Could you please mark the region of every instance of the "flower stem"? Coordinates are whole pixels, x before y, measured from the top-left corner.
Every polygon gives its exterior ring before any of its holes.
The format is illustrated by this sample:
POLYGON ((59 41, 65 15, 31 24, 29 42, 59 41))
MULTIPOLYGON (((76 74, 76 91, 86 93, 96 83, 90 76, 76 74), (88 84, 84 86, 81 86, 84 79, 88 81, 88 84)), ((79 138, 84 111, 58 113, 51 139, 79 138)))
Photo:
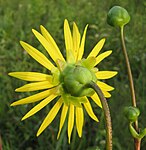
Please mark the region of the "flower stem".
POLYGON ((111 119, 110 112, 107 101, 106 100, 101 90, 96 83, 92 82, 90 84, 91 89, 92 87, 98 95, 101 101, 101 102, 103 109, 104 113, 104 117, 106 124, 105 122, 106 130, 106 150, 112 150, 112 128, 111 119))
POLYGON ((121 40, 123 48, 123 51, 126 63, 128 75, 130 86, 131 93, 132 99, 132 104, 135 108, 136 106, 136 100, 134 86, 133 79, 131 71, 131 69, 129 61, 127 52, 124 38, 124 32, 123 31, 124 27, 122 25, 121 30, 121 40))
MULTIPOLYGON (((129 60, 126 48, 124 37, 124 26, 122 26, 121 29, 121 40, 123 49, 123 53, 124 55, 127 68, 128 76, 130 87, 131 94, 132 98, 131 101, 132 99, 132 106, 136 107, 136 99, 133 80, 131 69, 129 60)), ((140 150, 140 141, 138 139, 134 139, 135 146, 135 150, 140 150)), ((137 132, 138 132, 139 128, 138 130, 138 122, 137 120, 134 124, 134 126, 137 132)))

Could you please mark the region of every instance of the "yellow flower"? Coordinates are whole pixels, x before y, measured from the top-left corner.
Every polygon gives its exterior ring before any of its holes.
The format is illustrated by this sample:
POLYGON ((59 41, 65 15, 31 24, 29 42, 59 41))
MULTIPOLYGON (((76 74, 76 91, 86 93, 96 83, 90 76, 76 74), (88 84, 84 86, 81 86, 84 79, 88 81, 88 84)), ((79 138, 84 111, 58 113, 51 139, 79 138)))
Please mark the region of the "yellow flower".
POLYGON ((82 131, 84 120, 84 116, 83 109, 85 109, 88 115, 94 120, 98 123, 98 119, 94 113, 91 106, 90 102, 91 98, 99 107, 102 107, 100 100, 98 96, 92 89, 85 86, 85 84, 93 80, 95 82, 96 82, 101 89, 105 97, 107 98, 111 97, 109 91, 113 90, 114 88, 107 84, 98 80, 103 79, 108 79, 116 75, 118 73, 114 71, 100 71, 94 67, 113 52, 110 50, 100 54, 99 53, 103 46, 106 39, 101 39, 95 46, 86 59, 81 58, 83 57, 85 41, 86 33, 88 25, 85 27, 82 38, 81 37, 77 25, 73 22, 73 33, 71 33, 69 25, 67 20, 64 21, 64 32, 66 51, 66 61, 61 53, 56 43, 48 31, 42 26, 40 26, 41 34, 33 29, 32 31, 36 37, 46 50, 54 62, 53 64, 47 57, 30 45, 26 43, 21 41, 20 43, 30 56, 31 56, 39 63, 46 68, 51 71, 51 74, 46 74, 35 72, 15 72, 9 73, 9 75, 19 79, 32 82, 25 85, 21 87, 16 89, 17 92, 24 92, 42 90, 41 92, 28 97, 24 98, 12 103, 11 106, 33 103, 42 100, 42 101, 29 111, 21 120, 24 120, 38 112, 52 101, 55 100, 56 102, 46 117, 38 130, 37 135, 38 136, 45 130, 54 119, 62 106, 62 110, 60 118, 60 124, 57 139, 59 138, 61 130, 64 124, 66 118, 68 118, 68 138, 70 144, 71 135, 73 127, 76 122, 76 126, 79 137, 83 136, 82 135, 82 131), (89 99, 87 98, 92 97, 89 99))

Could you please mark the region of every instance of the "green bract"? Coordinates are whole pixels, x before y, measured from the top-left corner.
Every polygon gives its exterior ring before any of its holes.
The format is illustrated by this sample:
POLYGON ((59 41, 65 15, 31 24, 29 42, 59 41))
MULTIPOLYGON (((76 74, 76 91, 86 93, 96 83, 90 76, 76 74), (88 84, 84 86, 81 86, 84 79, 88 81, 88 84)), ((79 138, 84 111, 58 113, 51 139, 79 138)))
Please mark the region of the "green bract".
POLYGON ((108 13, 107 18, 107 23, 112 26, 114 26, 117 27, 115 26, 121 27, 128 23, 130 21, 130 17, 126 9, 123 8, 119 6, 115 6, 111 8, 108 13))
POLYGON ((126 107, 124 111, 126 117, 130 122, 134 122, 138 119, 137 118, 140 114, 140 110, 138 108, 130 106, 131 107, 126 107))
POLYGON ((71 95, 76 97, 77 96, 91 96, 94 92, 94 90, 88 87, 88 83, 90 83, 92 81, 96 82, 96 78, 94 74, 90 70, 85 67, 77 65, 74 65, 68 64, 62 72, 60 78, 60 80, 62 84, 64 91, 71 95))

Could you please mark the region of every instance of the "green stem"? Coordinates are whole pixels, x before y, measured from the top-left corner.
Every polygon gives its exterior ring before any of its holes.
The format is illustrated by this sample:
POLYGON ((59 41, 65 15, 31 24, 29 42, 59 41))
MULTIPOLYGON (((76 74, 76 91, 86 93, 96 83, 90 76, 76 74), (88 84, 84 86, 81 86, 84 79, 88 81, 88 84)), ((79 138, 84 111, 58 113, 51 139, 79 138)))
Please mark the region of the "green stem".
POLYGON ((126 63, 128 75, 130 85, 130 89, 132 98, 132 104, 135 108, 136 106, 136 99, 134 87, 133 79, 131 71, 130 62, 129 61, 127 52, 124 38, 124 32, 123 31, 124 27, 122 25, 121 30, 121 40, 123 48, 123 51, 126 63))
POLYGON ((111 118, 109 109, 108 104, 101 90, 96 83, 92 82, 90 84, 91 89, 92 87, 98 95, 101 101, 102 106, 104 113, 104 117, 106 124, 105 122, 106 130, 106 150, 112 150, 112 129, 111 118))
POLYGON ((142 133, 141 134, 137 133, 137 132, 133 126, 132 127, 132 123, 130 123, 129 126, 130 131, 132 135, 134 138, 135 146, 135 150, 140 150, 141 140, 145 135, 146 130, 144 129, 142 133))
MULTIPOLYGON (((129 80, 130 88, 132 99, 132 106, 136 107, 136 99, 133 80, 131 69, 129 60, 126 48, 124 37, 124 33, 123 29, 124 31, 124 26, 122 26, 121 29, 121 40, 123 49, 123 53, 124 55, 127 68, 128 76, 129 80)), ((135 143, 135 150, 140 150, 139 146, 140 148, 140 142, 137 141, 137 139, 134 139, 135 143)), ((138 130, 138 122, 137 120, 134 124, 134 126, 137 132, 138 132, 139 128, 138 130)))

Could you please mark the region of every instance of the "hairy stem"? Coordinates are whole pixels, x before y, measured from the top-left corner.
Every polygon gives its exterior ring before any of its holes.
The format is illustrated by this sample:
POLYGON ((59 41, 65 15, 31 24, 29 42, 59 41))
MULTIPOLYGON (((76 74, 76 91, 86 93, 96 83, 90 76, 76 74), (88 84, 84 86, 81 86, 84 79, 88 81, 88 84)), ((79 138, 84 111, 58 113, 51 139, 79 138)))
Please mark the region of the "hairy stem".
MULTIPOLYGON (((134 86, 132 74, 129 60, 126 48, 124 37, 124 33, 123 29, 124 31, 124 26, 122 26, 121 29, 121 40, 123 49, 123 53, 124 55, 127 68, 128 76, 130 87, 131 94, 132 98, 132 106, 136 107, 136 99, 134 86)), ((135 150, 140 150, 140 141, 138 139, 134 139, 135 146, 135 150)), ((137 120, 134 124, 134 126, 137 132, 138 132, 139 128, 138 130, 138 122, 137 120)))
POLYGON ((92 88, 93 88, 99 97, 100 98, 104 113, 105 124, 106 128, 106 150, 112 150, 112 128, 111 119, 110 112, 107 101, 106 100, 101 90, 96 83, 92 82, 90 84, 91 89, 92 88))

